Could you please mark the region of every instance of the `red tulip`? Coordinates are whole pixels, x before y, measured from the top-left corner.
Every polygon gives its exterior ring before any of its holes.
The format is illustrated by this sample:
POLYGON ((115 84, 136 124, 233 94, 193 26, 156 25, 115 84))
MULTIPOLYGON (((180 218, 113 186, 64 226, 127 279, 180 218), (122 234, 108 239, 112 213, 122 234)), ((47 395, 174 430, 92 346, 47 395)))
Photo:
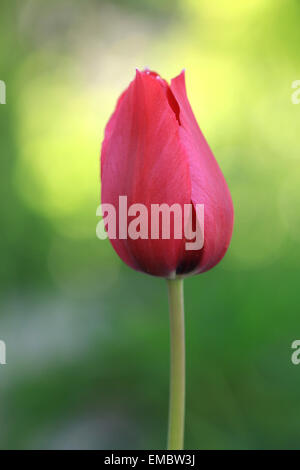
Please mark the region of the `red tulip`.
MULTIPOLYGON (((172 80, 170 85, 156 73, 147 70, 136 72, 136 77, 120 97, 115 110, 106 127, 101 157, 102 204, 112 204, 117 210, 117 239, 110 239, 113 247, 122 260, 134 269, 154 275, 170 278, 180 275, 201 273, 215 266, 223 257, 230 243, 233 226, 233 207, 230 193, 222 173, 197 123, 186 94, 185 79, 184 72, 172 80), (120 235, 119 212, 119 196, 127 196, 128 207, 134 203, 144 204, 150 210, 151 204, 179 204, 183 208, 185 204, 203 204, 205 225, 204 244, 201 250, 186 250, 186 238, 176 239, 173 232, 170 239, 130 238, 123 239, 120 235)), ((194 224, 196 215, 193 211, 194 224)))

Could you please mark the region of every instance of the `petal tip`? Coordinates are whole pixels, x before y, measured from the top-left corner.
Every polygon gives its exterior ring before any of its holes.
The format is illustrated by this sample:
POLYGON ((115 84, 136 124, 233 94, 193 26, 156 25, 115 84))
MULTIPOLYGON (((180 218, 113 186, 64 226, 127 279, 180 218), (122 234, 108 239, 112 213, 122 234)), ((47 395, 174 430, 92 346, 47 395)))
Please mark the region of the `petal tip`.
POLYGON ((183 81, 185 84, 185 76, 186 70, 184 67, 179 74, 174 77, 171 81, 171 82, 176 81, 183 81))

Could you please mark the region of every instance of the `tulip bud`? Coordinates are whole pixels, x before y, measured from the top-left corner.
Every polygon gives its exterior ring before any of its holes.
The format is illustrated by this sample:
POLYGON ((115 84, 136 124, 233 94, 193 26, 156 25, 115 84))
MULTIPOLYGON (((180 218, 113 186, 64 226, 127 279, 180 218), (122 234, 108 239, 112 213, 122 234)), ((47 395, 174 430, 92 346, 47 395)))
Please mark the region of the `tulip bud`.
POLYGON ((217 264, 224 256, 231 240, 233 225, 233 207, 230 193, 222 173, 197 123, 187 97, 184 72, 172 80, 170 85, 157 74, 148 70, 137 71, 135 78, 119 99, 115 110, 106 127, 101 156, 102 203, 112 205, 116 212, 116 236, 110 236, 110 240, 116 252, 126 264, 135 269, 153 275, 173 279, 177 277, 205 272, 217 264), (197 227, 205 240, 198 246, 189 244, 190 240, 186 233, 187 220, 184 216, 186 206, 191 208, 188 217, 193 228, 192 233, 197 236, 197 227), (162 217, 162 206, 170 208, 171 230, 165 235, 159 223, 162 217), (125 219, 119 203, 125 195, 128 212, 125 219), (174 221, 182 223, 182 230, 180 234, 174 221), (204 225, 201 215, 200 207, 204 207, 204 225))

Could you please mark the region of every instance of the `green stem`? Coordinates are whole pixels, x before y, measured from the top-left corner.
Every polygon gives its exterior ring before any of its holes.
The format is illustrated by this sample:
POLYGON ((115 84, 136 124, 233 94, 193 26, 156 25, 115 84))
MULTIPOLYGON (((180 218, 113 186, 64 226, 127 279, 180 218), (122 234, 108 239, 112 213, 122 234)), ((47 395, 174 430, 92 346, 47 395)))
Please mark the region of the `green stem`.
POLYGON ((168 440, 168 450, 183 450, 184 432, 185 402, 185 343, 184 320, 184 308, 183 279, 176 279, 174 280, 167 280, 169 300, 170 320, 170 333, 171 353, 170 390, 169 415, 168 440))

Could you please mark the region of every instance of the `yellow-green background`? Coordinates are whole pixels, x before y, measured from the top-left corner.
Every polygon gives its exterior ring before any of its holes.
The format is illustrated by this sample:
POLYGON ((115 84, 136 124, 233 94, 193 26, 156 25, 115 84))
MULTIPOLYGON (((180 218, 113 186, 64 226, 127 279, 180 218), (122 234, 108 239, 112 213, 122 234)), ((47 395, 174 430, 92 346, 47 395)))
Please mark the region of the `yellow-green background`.
POLYGON ((185 67, 189 97, 200 125, 219 162, 232 192, 236 217, 231 247, 221 264, 208 273, 186 280, 187 392, 186 447, 212 449, 300 448, 300 366, 291 365, 291 342, 300 338, 300 160, 299 143, 300 105, 291 104, 292 82, 300 78, 300 2, 296 0, 199 0, 29 1, 3 0, 0 6, 0 78, 7 84, 7 104, 0 107, 0 338, 7 343, 7 366, 0 366, 0 448, 58 448, 143 449, 164 448, 166 442, 169 362, 168 310, 165 281, 131 271, 119 260, 108 242, 96 239, 96 209, 100 201, 99 154, 104 127, 119 95, 134 76, 135 67, 150 67, 169 80, 185 67))

